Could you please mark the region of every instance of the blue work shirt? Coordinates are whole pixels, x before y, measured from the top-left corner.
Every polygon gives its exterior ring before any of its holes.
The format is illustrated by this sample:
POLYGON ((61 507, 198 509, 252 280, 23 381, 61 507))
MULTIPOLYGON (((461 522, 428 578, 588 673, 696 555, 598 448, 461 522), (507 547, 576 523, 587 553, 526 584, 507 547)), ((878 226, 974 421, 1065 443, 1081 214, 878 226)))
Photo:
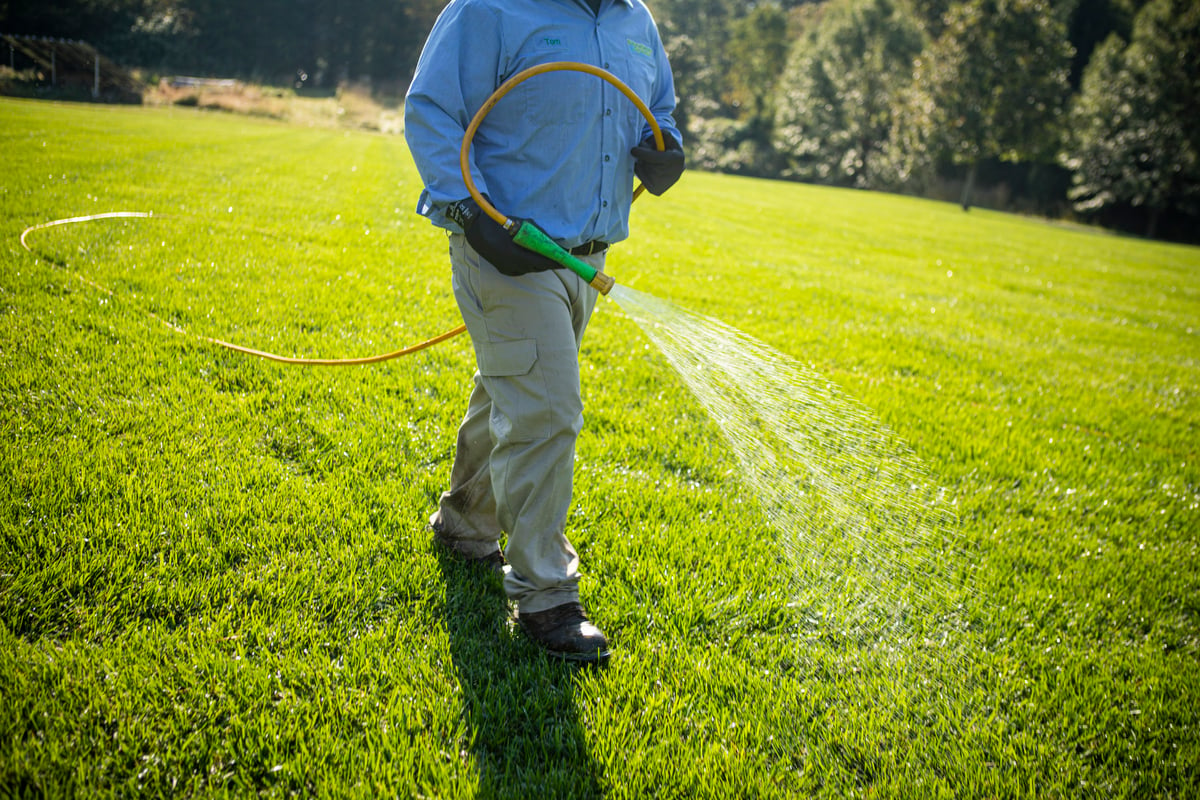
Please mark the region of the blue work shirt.
MULTIPOLYGON (((647 104, 663 131, 682 141, 671 115, 675 105, 673 78, 655 23, 641 0, 602 0, 598 15, 582 0, 453 0, 439 16, 421 54, 405 103, 405 134, 425 186, 416 210, 437 225, 458 232, 458 226, 444 215, 445 206, 469 195, 461 173, 460 153, 463 136, 476 112, 506 79, 531 66, 560 61, 582 62, 608 70, 628 86, 647 104)), ((594 75, 573 71, 558 71, 536 75, 519 84, 492 108, 474 136, 470 172, 477 187, 504 214, 533 220, 567 248, 595 239, 613 243, 627 238, 635 165, 629 150, 650 135, 650 126, 635 105, 611 84, 594 75)))

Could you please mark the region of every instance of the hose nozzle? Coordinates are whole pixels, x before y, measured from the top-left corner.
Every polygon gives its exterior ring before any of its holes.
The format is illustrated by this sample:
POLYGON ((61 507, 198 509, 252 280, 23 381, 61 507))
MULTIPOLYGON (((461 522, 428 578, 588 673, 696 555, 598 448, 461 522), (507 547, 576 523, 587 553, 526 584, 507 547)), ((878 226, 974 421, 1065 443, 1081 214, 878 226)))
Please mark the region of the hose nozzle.
POLYGON ((569 253, 536 225, 527 220, 511 219, 517 229, 512 234, 514 241, 521 246, 546 257, 570 269, 586 281, 590 286, 606 296, 615 283, 614 279, 569 253))
POLYGON ((596 271, 595 276, 588 284, 599 292, 604 295, 608 295, 615 284, 614 278, 604 272, 596 271))

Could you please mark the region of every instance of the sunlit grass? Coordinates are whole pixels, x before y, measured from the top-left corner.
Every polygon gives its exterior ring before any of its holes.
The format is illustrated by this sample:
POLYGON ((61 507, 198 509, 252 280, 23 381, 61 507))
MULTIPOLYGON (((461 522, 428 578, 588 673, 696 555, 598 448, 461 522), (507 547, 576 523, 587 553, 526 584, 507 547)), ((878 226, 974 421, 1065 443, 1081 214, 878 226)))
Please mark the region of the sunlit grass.
MULTIPOLYGON (((383 366, 321 369, 280 366, 217 349, 196 337, 209 336, 288 355, 348 358, 392 350, 457 325, 443 236, 413 213, 419 182, 401 138, 294 127, 179 109, 113 109, 0 100, 0 465, 0 788, 12 795, 249 794, 484 796, 1187 796, 1195 791, 1200 697, 1197 553, 1200 251, 911 199, 690 173, 670 194, 636 203, 632 239, 614 250, 608 268, 622 283, 724 321, 810 367, 879 415, 956 500, 957 546, 970 575, 953 638, 895 644, 822 629, 794 601, 804 590, 714 424, 642 333, 610 300, 601 302, 582 349, 587 426, 579 444, 570 537, 583 557, 583 598, 615 646, 608 670, 581 673, 548 660, 507 624, 500 587, 435 554, 422 527, 446 480, 474 361, 465 338, 383 366), (107 220, 31 233, 32 256, 16 240, 29 224, 111 210, 154 211, 153 220, 107 220)), ((910 621, 943 634, 939 619, 910 621)))

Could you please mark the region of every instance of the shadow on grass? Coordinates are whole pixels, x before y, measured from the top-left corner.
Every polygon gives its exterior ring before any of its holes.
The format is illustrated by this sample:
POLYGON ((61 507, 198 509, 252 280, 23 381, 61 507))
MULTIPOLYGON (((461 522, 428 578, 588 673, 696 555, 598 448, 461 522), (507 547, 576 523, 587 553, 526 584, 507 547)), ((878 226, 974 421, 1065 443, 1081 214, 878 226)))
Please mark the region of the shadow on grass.
POLYGON ((463 702, 472 737, 471 750, 480 773, 478 796, 487 798, 570 797, 596 797, 602 794, 601 772, 589 752, 575 697, 578 667, 550 659, 512 625, 500 578, 482 567, 468 564, 440 552, 437 559, 446 585, 444 613, 453 664, 463 691, 463 702))

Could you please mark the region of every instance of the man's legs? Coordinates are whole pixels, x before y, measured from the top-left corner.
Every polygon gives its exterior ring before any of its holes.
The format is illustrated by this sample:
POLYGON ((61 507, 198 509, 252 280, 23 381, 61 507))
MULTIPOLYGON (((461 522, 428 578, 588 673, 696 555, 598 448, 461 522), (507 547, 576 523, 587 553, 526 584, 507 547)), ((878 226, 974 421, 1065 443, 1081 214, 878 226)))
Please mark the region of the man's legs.
MULTIPOLYGON (((450 237, 455 294, 475 347, 479 373, 468 414, 461 429, 451 489, 444 495, 434 522, 447 536, 462 537, 480 552, 504 530, 508 533, 507 555, 511 569, 505 581, 506 591, 523 613, 533 613, 578 600, 578 557, 563 533, 571 497, 575 439, 582 427, 582 405, 579 393, 578 347, 596 301, 596 293, 574 274, 562 269, 513 278, 502 275, 474 252, 460 235, 450 237), (483 416, 487 413, 490 451, 484 459, 483 416), (490 480, 491 494, 482 491, 490 480)), ((602 254, 587 259, 597 267, 603 264, 602 254)))

